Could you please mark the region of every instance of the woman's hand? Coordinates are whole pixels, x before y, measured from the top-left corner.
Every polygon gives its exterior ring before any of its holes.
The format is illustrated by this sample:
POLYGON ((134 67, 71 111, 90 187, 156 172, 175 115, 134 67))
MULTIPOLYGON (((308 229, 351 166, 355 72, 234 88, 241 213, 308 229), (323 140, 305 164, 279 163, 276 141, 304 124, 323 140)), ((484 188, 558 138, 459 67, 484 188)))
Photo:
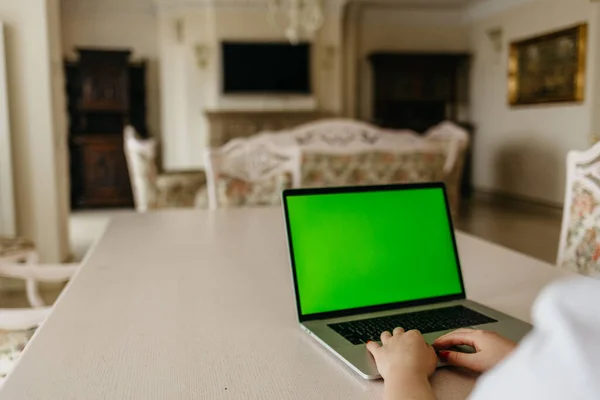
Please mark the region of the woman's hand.
POLYGON ((493 332, 469 329, 460 329, 443 336, 439 338, 433 343, 433 347, 437 350, 440 359, 450 365, 458 366, 467 368, 477 372, 485 372, 495 366, 514 350, 517 344, 493 332), (448 351, 448 349, 459 345, 466 345, 475 349, 476 353, 464 353, 453 351, 448 351))
POLYGON ((377 365, 379 372, 385 380, 407 377, 412 377, 427 378, 432 375, 436 368, 437 362, 437 358, 435 352, 432 347, 427 344, 420 332, 414 330, 406 332, 401 328, 395 328, 392 334, 386 331, 381 334, 381 338, 382 346, 375 342, 371 342, 367 343, 367 348, 373 356, 377 365))

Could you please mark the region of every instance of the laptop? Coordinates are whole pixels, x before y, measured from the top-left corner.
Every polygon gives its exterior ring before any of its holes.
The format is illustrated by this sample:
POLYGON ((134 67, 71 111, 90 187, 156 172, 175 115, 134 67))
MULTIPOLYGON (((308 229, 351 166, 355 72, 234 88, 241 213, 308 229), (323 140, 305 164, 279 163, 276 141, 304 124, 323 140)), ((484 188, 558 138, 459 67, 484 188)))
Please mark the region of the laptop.
POLYGON ((442 182, 400 185, 286 190, 282 193, 297 310, 300 327, 365 379, 376 379, 380 377, 373 359, 365 345, 368 340, 379 341, 383 331, 401 327, 407 330, 418 329, 430 344, 438 337, 455 329, 469 327, 494 331, 517 342, 531 329, 531 325, 470 300, 466 296, 445 187, 442 182))

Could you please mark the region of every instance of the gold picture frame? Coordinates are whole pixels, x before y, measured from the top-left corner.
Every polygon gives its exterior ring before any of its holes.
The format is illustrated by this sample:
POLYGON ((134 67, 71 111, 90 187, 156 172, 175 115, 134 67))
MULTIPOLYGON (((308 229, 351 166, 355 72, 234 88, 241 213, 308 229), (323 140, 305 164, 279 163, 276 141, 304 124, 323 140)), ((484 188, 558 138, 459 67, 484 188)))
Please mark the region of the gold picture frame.
POLYGON ((588 23, 582 23, 570 28, 564 29, 540 36, 514 42, 510 46, 508 73, 508 88, 509 102, 510 106, 550 103, 573 102, 583 102, 585 94, 587 45, 588 37, 588 23))

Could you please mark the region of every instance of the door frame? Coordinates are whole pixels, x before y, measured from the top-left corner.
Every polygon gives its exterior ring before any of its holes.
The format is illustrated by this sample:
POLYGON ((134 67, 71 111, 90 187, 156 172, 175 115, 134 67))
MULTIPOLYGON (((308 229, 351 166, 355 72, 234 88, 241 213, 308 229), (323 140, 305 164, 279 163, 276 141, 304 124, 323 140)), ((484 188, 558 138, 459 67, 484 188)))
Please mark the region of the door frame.
POLYGON ((0 22, 0 235, 12 236, 16 235, 16 219, 14 193, 13 168, 11 136, 10 125, 10 118, 8 104, 8 90, 7 85, 6 62, 5 30, 4 23, 0 22))

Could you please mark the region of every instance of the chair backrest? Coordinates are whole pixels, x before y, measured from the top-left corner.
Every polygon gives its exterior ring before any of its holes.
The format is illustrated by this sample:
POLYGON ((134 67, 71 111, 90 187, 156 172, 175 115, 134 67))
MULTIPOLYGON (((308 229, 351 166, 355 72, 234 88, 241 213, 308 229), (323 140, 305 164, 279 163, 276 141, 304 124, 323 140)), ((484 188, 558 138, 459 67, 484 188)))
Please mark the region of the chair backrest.
POLYGON ((424 142, 415 132, 408 130, 399 130, 395 131, 387 130, 359 121, 347 119, 324 119, 318 121, 302 125, 293 129, 262 134, 267 136, 271 135, 273 140, 280 145, 297 145, 305 152, 311 151, 344 154, 359 152, 407 148, 420 145, 424 142))
POLYGON ((468 146, 469 136, 463 129, 449 122, 442 123, 434 129, 430 129, 426 135, 422 136, 411 130, 394 130, 384 129, 359 121, 348 119, 324 119, 289 130, 261 133, 258 137, 268 138, 279 146, 299 146, 303 154, 309 153, 348 154, 371 152, 388 152, 396 154, 414 152, 436 152, 442 149, 446 152, 446 160, 444 166, 444 171, 447 175, 451 173, 458 162, 462 147, 468 146))
POLYGON ((272 205, 280 202, 281 190, 300 186, 300 152, 297 146, 284 146, 280 147, 267 140, 260 138, 243 138, 231 141, 221 148, 205 150, 205 164, 209 205, 210 209, 215 209, 219 207, 272 205))
POLYGON ((587 275, 600 276, 600 142, 586 151, 570 151, 567 156, 567 180, 562 225, 557 262, 557 266, 587 275))
POLYGON ((157 144, 155 140, 151 139, 140 139, 132 126, 127 126, 124 130, 124 146, 128 169, 134 197, 135 206, 137 211, 142 212, 156 208, 158 200, 158 195, 157 182, 158 172, 156 163, 157 151, 157 144))
POLYGON ((346 119, 325 119, 280 132, 266 132, 257 136, 264 140, 268 140, 280 147, 299 146, 302 156, 301 170, 303 187, 369 184, 382 184, 444 180, 456 163, 459 144, 454 139, 428 140, 411 130, 387 130, 362 122, 346 119))

